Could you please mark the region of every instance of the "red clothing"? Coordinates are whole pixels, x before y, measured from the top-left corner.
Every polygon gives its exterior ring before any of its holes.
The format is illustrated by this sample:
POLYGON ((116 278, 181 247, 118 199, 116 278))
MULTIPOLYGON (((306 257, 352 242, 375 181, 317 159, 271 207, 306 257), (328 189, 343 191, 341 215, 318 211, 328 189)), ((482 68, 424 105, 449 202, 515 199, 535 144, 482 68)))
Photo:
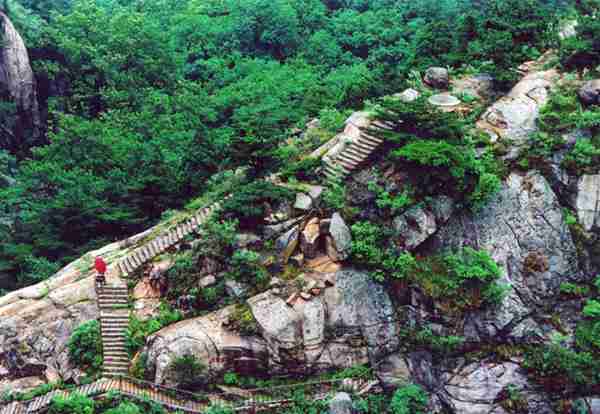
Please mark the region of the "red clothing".
POLYGON ((103 274, 106 272, 107 268, 107 266, 103 259, 100 257, 96 257, 95 262, 95 268, 98 273, 103 274))

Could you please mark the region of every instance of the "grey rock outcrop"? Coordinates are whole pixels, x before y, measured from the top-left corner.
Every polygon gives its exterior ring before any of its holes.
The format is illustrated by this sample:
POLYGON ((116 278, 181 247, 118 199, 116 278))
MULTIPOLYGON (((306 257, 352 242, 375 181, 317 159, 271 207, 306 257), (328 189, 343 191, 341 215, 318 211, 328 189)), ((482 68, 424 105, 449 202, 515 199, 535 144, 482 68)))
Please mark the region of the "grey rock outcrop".
POLYGON ((488 99, 493 98, 495 94, 494 87, 494 79, 491 75, 484 73, 451 80, 452 90, 453 94, 466 94, 481 99, 488 99))
POLYGON ((336 212, 333 214, 329 228, 329 232, 331 235, 336 253, 336 257, 333 259, 340 260, 344 260, 348 258, 350 251, 352 240, 352 236, 350 230, 343 219, 340 214, 336 212))
POLYGON ((488 133, 494 142, 509 138, 511 145, 519 146, 525 143, 530 134, 537 129, 536 122, 538 118, 540 109, 547 101, 550 89, 558 77, 558 73, 553 70, 534 72, 527 75, 511 90, 509 94, 497 101, 485 111, 481 118, 477 123, 478 127, 488 133))
POLYGON ((353 414, 353 409, 352 400, 349 394, 344 392, 338 392, 329 403, 329 409, 328 414, 353 414))
MULTIPOLYGON (((172 380, 167 367, 173 359, 190 351, 209 366, 211 374, 221 373, 236 363, 218 358, 228 355, 228 349, 241 349, 245 357, 256 361, 256 369, 287 373, 349 367, 356 364, 380 361, 398 348, 398 327, 389 321, 395 321, 395 309, 389 296, 383 287, 375 282, 365 273, 352 270, 337 271, 335 285, 323 289, 323 294, 308 301, 301 299, 289 304, 269 290, 247 300, 260 332, 256 336, 242 337, 222 327, 231 314, 228 308, 199 318, 184 321, 159 331, 148 340, 146 348, 151 366, 156 368, 156 381, 164 384, 172 380)), ((398 375, 405 379, 405 374, 398 369, 389 371, 391 382, 398 381, 398 375)))
POLYGON ((209 315, 183 321, 165 328, 148 338, 146 350, 150 367, 155 371, 155 382, 162 384, 175 384, 174 374, 170 368, 172 362, 178 357, 190 354, 194 355, 207 365, 209 375, 215 375, 228 370, 250 369, 256 372, 265 372, 267 360, 265 341, 259 337, 253 336, 241 336, 224 328, 223 324, 230 316, 234 308, 228 307, 209 315))
POLYGON ((532 392, 532 388, 529 384, 525 373, 517 363, 511 362, 498 363, 491 361, 483 361, 462 366, 450 374, 445 389, 449 396, 455 412, 469 414, 498 413, 507 413, 500 403, 508 398, 507 391, 510 387, 520 394, 521 404, 526 404, 528 412, 544 413, 549 414, 553 412, 548 403, 532 392))
POLYGON ((539 330, 531 317, 536 306, 542 306, 556 295, 562 282, 579 282, 585 279, 578 268, 576 249, 562 214, 561 206, 546 180, 539 174, 533 172, 523 176, 514 173, 509 176, 500 193, 481 210, 474 214, 466 212, 452 218, 432 239, 433 250, 453 250, 467 246, 488 251, 503 270, 503 282, 511 286, 508 295, 499 307, 475 314, 472 320, 466 322, 465 332, 473 341, 493 337, 501 333, 516 338, 522 338, 526 335, 539 335, 539 330))
POLYGON ((427 208, 415 206, 393 219, 392 225, 394 229, 397 247, 401 250, 413 250, 422 244, 444 224, 449 220, 454 209, 454 203, 449 197, 443 196, 439 196, 434 199, 427 208))
POLYGON ((21 127, 31 127, 34 132, 34 136, 38 136, 41 125, 35 81, 34 75, 30 63, 27 50, 23 40, 8 17, 0 11, 0 33, 0 40, 3 46, 0 50, 0 89, 6 89, 18 108, 22 112, 26 115, 21 117, 19 123, 21 127))
POLYGON ((596 80, 591 80, 583 84, 578 93, 580 100, 586 105, 600 105, 600 79, 594 79, 596 80))
POLYGON ((590 231, 594 227, 600 225, 600 175, 583 175, 578 182, 578 189, 576 203, 577 212, 579 221, 585 229, 586 231, 590 231))
POLYGON ((432 67, 427 69, 424 76, 424 82, 428 85, 434 88, 439 89, 447 89, 449 84, 449 74, 447 68, 437 67, 432 67))

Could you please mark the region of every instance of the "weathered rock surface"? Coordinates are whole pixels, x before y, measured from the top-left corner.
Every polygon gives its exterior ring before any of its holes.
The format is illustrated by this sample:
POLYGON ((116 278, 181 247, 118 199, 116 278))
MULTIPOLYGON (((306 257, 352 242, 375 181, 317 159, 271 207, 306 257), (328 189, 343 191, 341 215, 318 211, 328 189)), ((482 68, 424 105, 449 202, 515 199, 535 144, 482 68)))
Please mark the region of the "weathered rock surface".
POLYGON ((333 214, 329 228, 329 232, 333 241, 333 247, 335 250, 335 256, 331 259, 338 260, 345 260, 349 256, 352 240, 352 236, 350 230, 343 219, 340 214, 336 212, 333 214))
POLYGON ((417 90, 410 88, 409 88, 400 93, 392 95, 396 98, 397 98, 406 103, 412 102, 419 98, 420 94, 417 90))
POLYGON ((511 90, 509 94, 494 103, 491 107, 487 109, 478 122, 477 126, 488 133, 493 141, 508 139, 517 146, 523 144, 532 132, 536 130, 536 121, 539 115, 539 110, 547 101, 550 89, 555 82, 558 76, 557 72, 553 70, 529 73, 511 90))
POLYGON ((349 394, 344 392, 338 392, 329 403, 329 409, 328 414, 352 414, 353 412, 352 400, 349 394))
POLYGON ((318 247, 319 247, 318 243, 320 235, 320 228, 319 219, 316 217, 310 219, 300 234, 300 247, 305 257, 311 259, 317 257, 318 247))
POLYGON ((491 361, 483 361, 469 364, 461 367, 449 375, 445 389, 449 396, 455 412, 469 414, 498 413, 507 413, 500 403, 508 398, 507 387, 512 387, 519 392, 522 399, 521 403, 527 405, 527 412, 545 413, 549 414, 554 412, 549 405, 532 391, 524 372, 517 363, 511 362, 498 363, 491 361))
POLYGON ((454 205, 452 200, 445 196, 439 196, 434 199, 427 208, 418 207, 414 207, 394 218, 392 223, 395 233, 397 247, 401 250, 413 250, 419 246, 438 230, 437 229, 448 221, 454 209, 454 205))
POLYGON ((494 88, 494 78, 490 75, 484 73, 457 79, 453 79, 451 82, 453 94, 467 94, 474 97, 482 99, 488 99, 493 97, 495 93, 494 88))
POLYGON ((427 69, 424 76, 424 82, 428 85, 434 88, 441 89, 447 89, 449 84, 449 74, 447 68, 437 67, 432 67, 427 69))
POLYGON ((561 207, 546 180, 540 174, 532 172, 524 176, 513 173, 508 178, 499 194, 486 206, 475 214, 464 212, 452 218, 432 239, 433 249, 455 249, 467 246, 488 251, 503 270, 503 282, 511 286, 509 293, 500 306, 474 315, 466 321, 465 334, 473 340, 492 338, 499 334, 520 338, 530 335, 539 335, 539 329, 531 318, 537 306, 543 306, 556 295, 561 283, 582 281, 584 277, 577 267, 577 253, 568 228, 563 219, 561 207))
MULTIPOLYGON (((383 287, 372 280, 367 274, 351 270, 344 270, 336 273, 335 286, 324 288, 320 296, 312 297, 310 301, 296 300, 288 304, 270 291, 254 296, 247 301, 259 327, 259 336, 242 337, 223 328, 223 324, 230 316, 230 310, 222 310, 203 317, 184 321, 160 331, 150 338, 146 347, 151 365, 156 367, 156 380, 160 383, 169 383, 168 366, 175 357, 191 352, 209 365, 212 373, 220 373, 236 364, 234 356, 241 354, 256 361, 258 371, 267 369, 271 372, 306 372, 312 370, 347 367, 370 360, 379 360, 398 347, 398 330, 396 325, 383 323, 395 319, 395 311, 391 300, 383 287), (239 349, 237 354, 232 349, 239 349)), ((390 377, 391 382, 398 379, 390 377)))
POLYGON ((595 226, 600 226, 600 175, 583 175, 578 182, 578 189, 576 203, 577 212, 579 221, 586 230, 589 231, 595 226))
POLYGON ((155 370, 155 380, 162 384, 174 384, 173 372, 169 369, 170 365, 176 358, 189 354, 193 354, 206 364, 210 375, 220 373, 229 370, 236 370, 252 368, 257 372, 264 371, 266 362, 266 349, 264 340, 254 336, 243 337, 224 328, 222 322, 227 321, 234 308, 228 307, 207 316, 186 320, 170 326, 162 330, 148 338, 148 344, 145 350, 148 354, 149 365, 155 370))
POLYGON ((596 79, 587 82, 581 87, 578 93, 580 100, 586 105, 600 105, 600 79, 596 79))
MULTIPOLYGON (((2 39, 2 48, 0 48, 0 89, 6 89, 16 104, 18 109, 24 112, 25 116, 23 116, 19 123, 22 128, 27 127, 33 128, 34 132, 34 137, 38 135, 41 124, 36 91, 35 78, 30 63, 27 50, 23 40, 8 17, 4 13, 0 12, 0 30, 4 29, 0 35, 0 39, 2 39)), ((19 131, 16 131, 16 135, 19 135, 19 131)))

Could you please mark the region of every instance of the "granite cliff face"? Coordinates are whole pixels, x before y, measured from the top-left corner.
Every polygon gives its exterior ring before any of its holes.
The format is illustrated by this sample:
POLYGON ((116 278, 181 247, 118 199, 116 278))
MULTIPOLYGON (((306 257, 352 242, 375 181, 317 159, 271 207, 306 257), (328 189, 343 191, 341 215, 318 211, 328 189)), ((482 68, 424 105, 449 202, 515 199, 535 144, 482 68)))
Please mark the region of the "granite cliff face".
MULTIPOLYGON (((22 128, 32 129, 35 138, 39 135, 41 124, 37 95, 35 78, 30 63, 28 53, 22 38, 8 17, 0 11, 0 38, 2 47, 0 51, 0 93, 6 91, 16 105, 18 113, 18 124, 13 134, 15 139, 22 138, 22 128)), ((20 142, 13 142, 14 146, 20 142)))

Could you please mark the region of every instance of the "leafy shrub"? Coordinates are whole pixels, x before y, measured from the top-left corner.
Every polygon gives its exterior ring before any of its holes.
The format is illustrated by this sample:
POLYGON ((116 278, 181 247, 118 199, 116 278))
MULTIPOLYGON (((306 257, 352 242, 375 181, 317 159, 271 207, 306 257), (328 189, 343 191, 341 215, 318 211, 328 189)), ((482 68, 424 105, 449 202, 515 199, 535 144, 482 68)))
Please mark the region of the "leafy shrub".
POLYGON ((259 329, 258 324, 252 312, 250 307, 246 304, 238 304, 235 308, 229 319, 230 325, 232 329, 238 332, 243 336, 250 336, 255 335, 259 333, 259 329))
POLYGON ((587 387, 600 383, 600 364, 595 356, 589 352, 579 352, 569 349, 558 343, 529 348, 524 354, 523 366, 533 378, 540 382, 548 389, 556 391, 564 391, 565 387, 569 385, 573 385, 587 387))
POLYGON ((104 414, 142 414, 142 410, 135 404, 134 403, 125 401, 125 402, 120 403, 117 407, 107 410, 104 414))
POLYGON ((317 172, 321 165, 321 158, 310 158, 310 157, 289 164, 284 166, 281 172, 281 177, 284 181, 288 181, 292 177, 299 181, 312 182, 317 181, 319 177, 317 172))
POLYGON ((229 372, 224 374, 224 383, 227 385, 237 385, 240 383, 240 379, 237 373, 233 372, 229 372))
POLYGON ((573 148, 566 156, 563 161, 563 165, 573 174, 580 175, 588 172, 592 173, 600 164, 600 148, 595 145, 590 141, 584 140, 578 140, 573 148))
POLYGON ((231 269, 228 274, 231 277, 236 280, 250 282, 254 284, 263 286, 268 282, 269 274, 261 263, 261 256, 256 252, 248 250, 237 250, 232 256, 230 265, 231 269))
POLYGON ((368 183, 368 190, 375 192, 377 197, 375 202, 378 208, 383 209, 388 209, 391 215, 401 212, 415 202, 412 196, 413 191, 410 187, 398 194, 393 195, 375 182, 368 183))
POLYGON ((232 197, 224 201, 222 207, 222 216, 228 219, 239 219, 241 227, 248 228, 253 228, 257 225, 262 224, 265 216, 265 203, 273 205, 286 201, 292 201, 295 197, 295 192, 289 189, 261 180, 250 183, 238 189, 233 193, 232 197))
POLYGON ((344 184, 340 181, 333 181, 328 184, 322 195, 322 201, 324 208, 331 210, 341 210, 345 208, 346 202, 346 189, 344 184))
POLYGON ((93 400, 87 397, 77 393, 73 393, 65 397, 61 396, 57 396, 52 399, 49 410, 49 414, 94 414, 94 410, 95 404, 93 400))
POLYGON ((583 285, 579 285, 572 283, 568 282, 564 282, 559 285, 559 290, 562 295, 569 297, 584 297, 588 295, 590 290, 588 286, 583 285))
POLYGON ((422 388, 415 384, 411 384, 402 387, 395 391, 390 406, 390 410, 392 414, 425 414, 428 402, 428 397, 422 388))
POLYGON ((353 407, 356 412, 360 414, 377 414, 386 412, 387 406, 387 398, 383 395, 367 395, 367 396, 359 398, 355 401, 353 407))
POLYGON ((91 374, 97 373, 101 370, 103 362, 102 349, 102 342, 100 324, 98 320, 92 320, 82 324, 74 330, 68 342, 69 358, 75 365, 87 371, 91 374))
POLYGON ((187 354, 176 358, 169 364, 169 370, 172 374, 179 388, 191 390, 206 383, 206 375, 207 367, 201 362, 198 359, 195 355, 187 354))
POLYGON ((133 357, 138 350, 145 345, 146 338, 164 327, 182 320, 183 316, 180 312, 171 308, 166 304, 162 303, 159 308, 159 315, 146 321, 139 320, 135 315, 130 316, 129 324, 125 334, 125 339, 127 350, 130 356, 133 357))
POLYGON ((210 405, 205 413, 206 414, 234 414, 234 410, 228 407, 227 407, 214 403, 210 405))

